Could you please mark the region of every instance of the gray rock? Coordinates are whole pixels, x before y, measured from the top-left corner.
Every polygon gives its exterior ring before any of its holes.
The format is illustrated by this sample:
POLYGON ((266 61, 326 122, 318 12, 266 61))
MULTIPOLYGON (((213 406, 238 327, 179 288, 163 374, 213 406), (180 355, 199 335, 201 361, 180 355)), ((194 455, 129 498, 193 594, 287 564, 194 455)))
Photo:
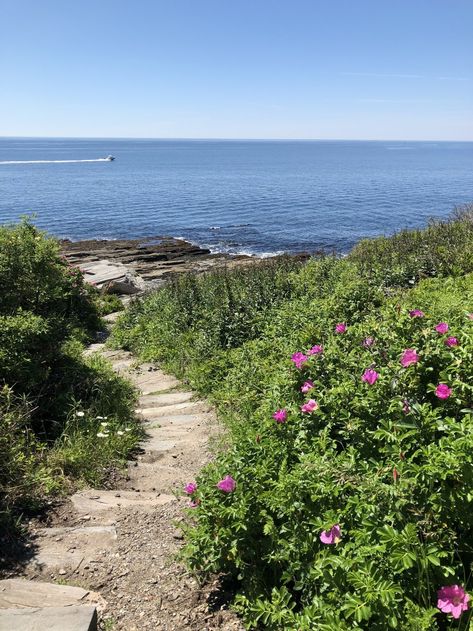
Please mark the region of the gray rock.
POLYGON ((39 608, 17 609, 6 609, 0 610, 0 631, 97 631, 97 613, 94 606, 74 606, 39 608))

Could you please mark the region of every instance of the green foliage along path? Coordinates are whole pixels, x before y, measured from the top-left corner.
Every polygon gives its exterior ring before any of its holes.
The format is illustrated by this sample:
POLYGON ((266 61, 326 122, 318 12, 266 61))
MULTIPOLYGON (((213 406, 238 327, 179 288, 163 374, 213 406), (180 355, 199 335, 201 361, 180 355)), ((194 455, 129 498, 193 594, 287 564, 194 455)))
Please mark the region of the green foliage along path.
POLYGON ((191 568, 204 572, 224 572, 233 576, 238 586, 235 604, 249 628, 334 631, 354 629, 422 631, 469 628, 470 612, 468 591, 472 591, 473 533, 473 260, 472 214, 466 211, 449 222, 433 224, 427 230, 361 243, 347 259, 321 258, 302 267, 282 261, 247 269, 184 279, 133 304, 120 321, 114 340, 173 370, 215 401, 230 430, 230 444, 187 489, 196 507, 190 510, 185 555, 191 568))
POLYGON ((80 270, 70 266, 60 255, 58 242, 39 231, 28 220, 18 225, 0 227, 0 459, 0 519, 10 520, 11 511, 39 505, 51 494, 64 491, 75 479, 98 484, 105 477, 110 467, 122 463, 139 436, 133 418, 134 390, 126 381, 117 376, 108 364, 99 357, 86 358, 82 356, 83 345, 101 325, 99 310, 100 302, 98 292, 84 284, 80 270), (100 441, 97 436, 103 427, 107 423, 109 439, 100 441), (118 435, 116 430, 128 427, 131 431, 118 435))

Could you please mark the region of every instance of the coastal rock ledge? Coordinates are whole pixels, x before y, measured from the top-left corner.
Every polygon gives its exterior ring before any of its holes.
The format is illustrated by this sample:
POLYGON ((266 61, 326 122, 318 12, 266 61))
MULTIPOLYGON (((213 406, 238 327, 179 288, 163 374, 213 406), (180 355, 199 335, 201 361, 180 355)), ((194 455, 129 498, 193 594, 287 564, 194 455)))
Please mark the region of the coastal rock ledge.
POLYGON ((209 249, 201 248, 186 241, 170 237, 157 236, 144 239, 116 240, 87 240, 74 242, 69 240, 60 241, 63 254, 71 264, 78 266, 84 273, 87 281, 106 291, 122 294, 131 294, 160 286, 173 275, 191 271, 202 272, 218 266, 233 266, 254 261, 256 257, 242 256, 233 256, 222 254, 212 254, 209 249))

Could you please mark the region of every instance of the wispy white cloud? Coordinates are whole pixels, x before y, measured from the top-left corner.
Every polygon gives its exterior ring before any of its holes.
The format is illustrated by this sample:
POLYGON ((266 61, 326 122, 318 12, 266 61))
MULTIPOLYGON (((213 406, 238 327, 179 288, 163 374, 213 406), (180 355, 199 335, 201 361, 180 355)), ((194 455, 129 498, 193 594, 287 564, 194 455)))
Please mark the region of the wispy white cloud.
POLYGON ((468 81, 472 80, 468 77, 454 76, 432 76, 415 74, 393 73, 383 73, 361 72, 341 72, 342 76, 365 77, 390 78, 407 79, 425 79, 447 81, 468 81))
POLYGON ((422 79, 426 77, 424 75, 410 74, 385 73, 360 72, 343 72, 342 75, 347 76, 361 76, 374 77, 393 78, 416 79, 422 79))

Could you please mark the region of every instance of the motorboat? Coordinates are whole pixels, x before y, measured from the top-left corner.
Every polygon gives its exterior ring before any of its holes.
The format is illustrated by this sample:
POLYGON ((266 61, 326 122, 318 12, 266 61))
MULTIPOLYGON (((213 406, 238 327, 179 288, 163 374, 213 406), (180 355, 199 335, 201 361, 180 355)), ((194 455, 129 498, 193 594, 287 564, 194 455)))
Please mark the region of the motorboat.
POLYGON ((115 159, 116 158, 112 155, 108 155, 105 159, 108 161, 114 161, 115 159))

